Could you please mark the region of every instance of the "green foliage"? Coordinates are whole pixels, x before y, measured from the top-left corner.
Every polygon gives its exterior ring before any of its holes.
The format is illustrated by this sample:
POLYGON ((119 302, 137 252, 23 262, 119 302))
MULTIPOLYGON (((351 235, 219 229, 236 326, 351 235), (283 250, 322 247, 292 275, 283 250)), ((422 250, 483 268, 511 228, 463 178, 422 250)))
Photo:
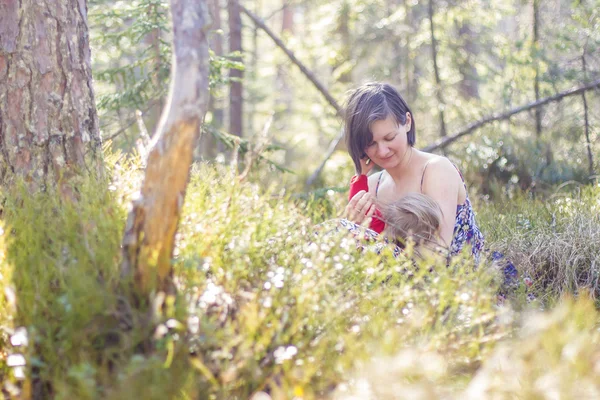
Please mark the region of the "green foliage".
POLYGON ((249 169, 256 166, 252 163, 259 162, 263 162, 279 172, 293 173, 294 172, 271 160, 265 156, 275 151, 282 150, 280 146, 266 143, 262 147, 260 143, 254 143, 250 140, 239 137, 218 129, 210 125, 206 124, 202 126, 203 134, 209 134, 225 145, 227 149, 237 152, 238 159, 244 159, 246 164, 250 163, 249 169))
POLYGON ((92 24, 92 43, 97 52, 94 73, 95 80, 101 83, 100 88, 108 88, 107 92, 102 91, 96 100, 100 110, 105 112, 131 108, 136 109, 146 109, 149 103, 154 103, 166 94, 170 70, 171 54, 170 44, 167 36, 170 31, 168 9, 168 0, 141 0, 130 2, 115 2, 103 0, 92 0, 89 5, 89 17, 92 24))
POLYGON ((487 351, 481 344, 498 340, 504 330, 501 325, 492 323, 497 316, 493 281, 496 276, 483 268, 474 273, 472 264, 462 259, 448 269, 443 261, 423 260, 414 265, 409 259, 397 260, 387 253, 380 257, 373 253, 356 253, 354 241, 342 236, 315 236, 313 223, 297 208, 280 200, 273 202, 268 194, 249 184, 225 183, 230 171, 203 167, 191 181, 178 250, 177 265, 183 291, 189 300, 190 313, 192 364, 200 371, 200 393, 212 393, 219 398, 246 398, 253 392, 267 388, 272 392, 280 392, 286 399, 299 392, 310 398, 326 394, 358 361, 367 359, 374 351, 394 352, 410 343, 423 343, 448 355, 457 371, 472 370, 487 351))
MULTIPOLYGON (((510 206, 481 205, 478 216, 491 247, 502 251, 535 277, 548 309, 559 303, 556 310, 542 313, 522 304, 496 306, 496 294, 501 280, 494 268, 483 263, 476 270, 468 258, 457 258, 447 267, 445 260, 413 258, 411 249, 396 259, 385 246, 380 256, 369 249, 357 251, 355 238, 332 230, 336 221, 325 222, 344 205, 345 190, 317 191, 306 197, 286 197, 249 181, 236 179, 237 170, 220 165, 197 164, 193 170, 173 257, 178 296, 156 295, 153 308, 158 311, 150 326, 139 325, 143 318, 127 300, 128 282, 119 278, 119 246, 129 194, 135 191, 141 175, 136 162, 117 154, 107 156, 111 182, 81 181, 75 202, 66 202, 54 191, 32 196, 12 192, 5 204, 1 268, 3 289, 17 293, 17 308, 4 298, 0 306, 0 320, 10 334, 21 325, 27 329, 28 346, 9 347, 7 337, 1 342, 5 353, 24 354, 33 380, 51 382, 51 394, 55 398, 162 399, 210 398, 245 399, 263 390, 275 398, 347 398, 348 393, 362 393, 359 398, 386 398, 396 388, 424 395, 420 398, 462 397, 474 391, 494 393, 502 389, 517 394, 519 386, 533 393, 546 365, 559 376, 563 394, 575 390, 576 376, 584 376, 587 382, 596 382, 597 372, 590 367, 598 350, 597 332, 593 331, 593 306, 582 302, 560 304, 558 294, 577 291, 581 298, 598 283, 581 279, 598 253, 594 239, 574 234, 574 225, 585 233, 598 226, 599 188, 583 190, 580 196, 557 196, 548 207, 539 202, 515 199, 510 206), (561 279, 575 275, 579 286, 537 274, 542 269, 547 270, 536 236, 544 238, 551 249, 544 253, 561 279), (491 375, 499 359, 520 361, 492 379, 491 375), (571 245, 577 248, 578 259, 561 259, 571 245), (570 365, 586 375, 559 375, 570 365), (592 344, 590 352, 581 352, 580 338, 592 344), (522 386, 513 385, 514 372, 523 377, 522 386), (526 265, 527 256, 538 264, 526 265)), ((17 372, 3 364, 4 373, 17 372)))
MULTIPOLYGON (((106 136, 110 136, 116 131, 127 130, 136 122, 132 114, 137 110, 149 113, 149 122, 155 123, 168 91, 172 58, 169 2, 165 0, 139 0, 130 2, 101 0, 90 0, 89 5, 89 18, 91 22, 91 42, 95 51, 93 69, 97 96, 96 101, 106 136), (124 115, 130 120, 124 122, 124 115)), ((219 56, 210 50, 210 61, 209 84, 211 90, 216 91, 231 82, 226 72, 231 69, 244 70, 244 64, 240 61, 242 54, 236 52, 219 56)), ((131 150, 131 143, 123 148, 131 150)), ((223 32, 212 32, 219 35, 223 32)))
POLYGON ((529 314, 524 316, 521 329, 515 340, 497 348, 484 366, 473 379, 467 392, 470 398, 491 398, 506 399, 518 397, 527 398, 538 398, 552 392, 562 398, 596 398, 600 396, 600 371, 597 366, 600 355, 600 333, 597 328, 600 323, 600 316, 592 301, 585 296, 577 301, 568 298, 549 314, 529 314))
POLYGON ((64 199, 53 189, 33 195, 29 194, 24 186, 4 195, 8 195, 4 207, 5 233, 3 247, 6 257, 2 262, 2 284, 17 295, 16 313, 7 315, 12 310, 4 308, 2 319, 13 319, 14 327, 26 327, 29 345, 15 351, 23 351, 28 358, 28 369, 33 379, 50 382, 57 387, 68 384, 78 398, 90 398, 89 393, 95 391, 95 382, 104 378, 99 368, 111 363, 118 363, 128 352, 122 352, 125 345, 117 317, 119 297, 115 295, 119 280, 118 266, 120 237, 123 230, 124 210, 114 205, 114 197, 104 183, 92 181, 81 182, 74 202, 64 199))
MULTIPOLYGON (((367 80, 385 80, 397 86, 408 101, 415 117, 419 148, 439 138, 439 113, 443 110, 448 133, 453 133, 482 117, 512 109, 535 100, 534 82, 537 75, 540 85, 540 96, 545 97, 593 80, 598 74, 598 1, 575 2, 558 1, 556 11, 548 3, 540 2, 539 43, 533 44, 531 1, 433 3, 438 62, 444 103, 438 101, 433 69, 428 3, 373 0, 333 0, 325 2, 304 1, 291 4, 297 25, 283 37, 284 42, 341 104, 347 90, 367 80), (585 52, 586 72, 582 67, 585 52)), ((246 132, 259 132, 265 115, 276 114, 271 134, 283 149, 272 161, 297 173, 294 183, 299 186, 321 161, 314 154, 315 148, 324 153, 331 139, 339 133, 340 123, 331 107, 305 77, 261 30, 249 23, 244 25, 244 53, 217 55, 211 50, 210 84, 216 113, 209 113, 206 121, 222 123, 222 115, 227 115, 225 90, 230 83, 227 70, 244 68, 244 123, 246 132)), ((151 131, 158 119, 159 107, 167 90, 171 57, 168 6, 166 0, 140 0, 131 2, 92 0, 89 15, 97 98, 106 137, 123 130, 128 134, 136 134, 134 110, 148 111, 145 119, 151 131)), ((529 174, 537 187, 558 184, 571 179, 586 181, 589 177, 582 97, 575 96, 542 107, 542 135, 537 139, 533 113, 522 113, 504 122, 488 125, 451 146, 445 151, 464 166, 468 164, 470 177, 484 182, 487 178, 488 154, 508 152, 516 157, 515 162, 507 162, 508 168, 518 167, 529 174)), ((277 33, 280 29, 281 7, 277 3, 259 3, 248 5, 277 33)), ((598 108, 598 97, 590 90, 587 97, 592 155, 597 153, 597 130, 593 110, 598 108)), ((226 9, 221 3, 222 29, 208 32, 209 38, 228 37, 226 9)), ((129 152, 135 145, 135 138, 116 142, 119 148, 129 152)), ((340 181, 323 186, 340 186, 340 181)))
POLYGON ((209 85, 211 90, 215 90, 223 85, 227 85, 232 81, 238 78, 231 78, 227 75, 227 71, 233 69, 242 70, 246 69, 242 61, 238 61, 242 59, 242 54, 239 52, 232 52, 224 56, 217 55, 210 49, 210 66, 209 85))

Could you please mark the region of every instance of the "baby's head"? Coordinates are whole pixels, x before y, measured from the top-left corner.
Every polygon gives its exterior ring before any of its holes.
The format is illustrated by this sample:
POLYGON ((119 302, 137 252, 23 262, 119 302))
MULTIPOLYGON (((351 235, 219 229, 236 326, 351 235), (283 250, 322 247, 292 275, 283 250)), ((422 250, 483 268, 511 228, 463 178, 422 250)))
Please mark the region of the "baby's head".
POLYGON ((381 207, 382 216, 386 225, 384 233, 389 238, 394 240, 402 246, 408 238, 413 239, 417 244, 436 243, 439 233, 442 217, 442 212, 437 202, 430 197, 426 195, 418 193, 409 193, 409 194, 390 204, 381 207))

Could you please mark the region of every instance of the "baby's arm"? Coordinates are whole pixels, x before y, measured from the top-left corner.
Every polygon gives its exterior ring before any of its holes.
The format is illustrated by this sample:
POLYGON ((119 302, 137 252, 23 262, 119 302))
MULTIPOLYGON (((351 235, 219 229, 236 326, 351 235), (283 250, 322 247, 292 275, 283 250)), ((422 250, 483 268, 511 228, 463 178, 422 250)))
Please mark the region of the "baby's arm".
POLYGON ((368 188, 368 176, 364 175, 357 175, 353 176, 350 182, 350 188, 348 200, 351 200, 358 192, 362 190, 368 193, 369 189, 368 188))
MULTIPOLYGON (((368 177, 365 175, 356 175, 351 179, 350 184, 349 201, 358 193, 363 190, 367 195, 369 191, 368 186, 368 177)), ((373 216, 369 225, 370 229, 376 231, 374 232, 381 233, 385 228, 385 224, 381 218, 381 214, 379 210, 375 209, 373 213, 373 216)))

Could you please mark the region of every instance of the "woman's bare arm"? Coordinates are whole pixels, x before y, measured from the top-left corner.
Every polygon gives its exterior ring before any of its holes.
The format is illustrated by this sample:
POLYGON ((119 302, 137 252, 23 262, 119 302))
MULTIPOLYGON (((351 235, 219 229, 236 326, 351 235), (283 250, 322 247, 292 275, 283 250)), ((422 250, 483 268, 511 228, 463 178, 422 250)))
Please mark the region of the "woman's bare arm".
POLYGON ((425 173, 423 184, 423 193, 437 201, 443 214, 440 232, 441 239, 446 247, 450 246, 452 239, 456 217, 457 206, 459 191, 463 184, 457 170, 448 159, 444 157, 440 158, 430 163, 425 173))

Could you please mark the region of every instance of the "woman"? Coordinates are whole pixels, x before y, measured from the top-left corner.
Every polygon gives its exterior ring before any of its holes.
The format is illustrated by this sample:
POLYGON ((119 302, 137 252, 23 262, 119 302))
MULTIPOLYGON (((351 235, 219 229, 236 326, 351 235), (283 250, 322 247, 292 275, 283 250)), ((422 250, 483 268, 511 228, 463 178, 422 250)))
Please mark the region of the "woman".
POLYGON ((353 196, 346 207, 346 214, 349 220, 361 224, 367 224, 371 218, 371 228, 381 232, 383 225, 378 219, 379 215, 376 204, 388 204, 411 193, 421 193, 429 196, 438 203, 442 212, 442 218, 439 235, 443 245, 449 248, 451 255, 457 254, 467 243, 471 246, 474 257, 478 262, 484 243, 484 239, 477 225, 464 181, 458 170, 447 158, 417 150, 414 146, 416 137, 415 119, 407 104, 395 88, 388 84, 375 82, 366 84, 353 91, 347 102, 345 121, 345 129, 347 148, 356 168, 357 175, 367 175, 376 163, 384 171, 368 176, 368 191, 361 190, 353 196))

